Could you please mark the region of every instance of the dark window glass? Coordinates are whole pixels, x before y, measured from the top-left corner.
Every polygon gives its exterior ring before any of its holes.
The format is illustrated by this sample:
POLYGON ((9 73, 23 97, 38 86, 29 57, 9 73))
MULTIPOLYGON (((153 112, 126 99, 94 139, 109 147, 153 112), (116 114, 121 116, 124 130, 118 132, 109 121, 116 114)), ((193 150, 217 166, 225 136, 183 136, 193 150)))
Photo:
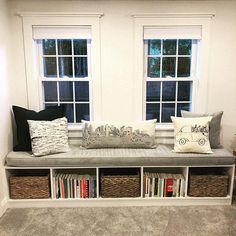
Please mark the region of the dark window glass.
POLYGON ((181 81, 179 82, 178 83, 178 101, 191 101, 192 87, 192 82, 186 81, 181 81))
POLYGON ((158 103, 153 103, 151 104, 147 103, 146 106, 146 120, 155 119, 157 119, 158 122, 160 119, 160 104, 158 103))
POLYGON ((89 109, 89 104, 76 104, 76 122, 81 122, 81 120, 90 120, 89 109))
POLYGON ((162 122, 171 122, 171 118, 169 117, 174 116, 175 116, 175 104, 173 103, 163 103, 162 106, 162 122))
POLYGON ((68 101, 72 102, 73 100, 73 82, 59 82, 59 93, 60 101, 65 101, 69 102, 68 101))
POLYGON ((162 93, 162 100, 165 101, 175 101, 176 91, 176 82, 172 81, 174 82, 163 82, 162 93))
POLYGON ((43 59, 44 63, 44 76, 47 77, 57 77, 57 73, 56 58, 54 57, 46 57, 43 59))
POLYGON ((176 55, 176 48, 177 40, 163 40, 163 55, 176 55))
POLYGON ((59 57, 59 73, 60 77, 62 77, 66 76, 71 77, 73 76, 72 65, 72 57, 59 57))
POLYGON ((179 44, 178 53, 180 55, 191 55, 192 45, 192 40, 179 40, 179 44))
POLYGON ((87 40, 73 40, 74 48, 74 55, 87 55, 87 40))
POLYGON ((58 42, 58 54, 61 55, 71 55, 72 53, 72 51, 71 40, 60 40, 56 41, 58 42))
POLYGON ((179 103, 177 106, 177 116, 180 117, 181 117, 181 110, 190 111, 190 104, 188 103, 179 103))
POLYGON ((74 105, 72 104, 64 104, 62 105, 66 106, 66 116, 67 118, 69 123, 74 123, 74 105))
POLYGON ((172 57, 163 57, 162 66, 162 77, 166 77, 168 76, 175 77, 175 72, 176 62, 176 58, 172 57))
POLYGON ((178 60, 178 69, 177 76, 180 77, 189 77, 190 75, 190 68, 191 58, 189 57, 179 57, 178 60))
POLYGON ((148 55, 160 55, 161 51, 161 40, 148 40, 148 55))
POLYGON ((44 92, 44 96, 45 102, 53 102, 51 101, 56 102, 58 100, 57 95, 57 82, 45 81, 43 83, 44 92))
POLYGON ((81 81, 83 82, 75 82, 75 101, 89 101, 89 82, 85 81, 81 81))
POLYGON ((88 72, 87 57, 75 57, 74 59, 75 73, 75 77, 86 77, 88 76, 88 72))
POLYGON ((160 77, 160 59, 158 56, 157 58, 149 57, 148 60, 148 77, 160 77))
POLYGON ((160 101, 160 84, 162 83, 158 82, 147 82, 146 96, 146 100, 149 101, 160 101))
POLYGON ((46 55, 56 55, 56 47, 55 40, 48 39, 44 39, 46 40, 43 40, 43 54, 46 55))

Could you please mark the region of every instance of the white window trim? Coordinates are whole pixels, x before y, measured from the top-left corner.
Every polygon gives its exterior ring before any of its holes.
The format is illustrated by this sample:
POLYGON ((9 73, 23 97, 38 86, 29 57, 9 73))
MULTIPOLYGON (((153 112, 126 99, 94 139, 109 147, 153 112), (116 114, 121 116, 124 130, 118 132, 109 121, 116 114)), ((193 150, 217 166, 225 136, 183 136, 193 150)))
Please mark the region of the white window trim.
MULTIPOLYGON (((104 15, 101 13, 74 13, 62 12, 60 13, 56 12, 52 13, 44 12, 19 12, 18 15, 22 18, 23 32, 24 43, 25 61, 25 65, 27 88, 27 101, 29 109, 39 110, 42 108, 41 105, 41 97, 42 91, 39 85, 39 69, 35 59, 37 58, 37 52, 34 41, 32 37, 33 33, 33 26, 59 26, 74 26, 87 25, 91 27, 92 34, 91 55, 91 73, 93 82, 91 90, 93 94, 91 96, 93 97, 92 102, 92 119, 97 121, 102 120, 102 108, 101 75, 101 71, 100 34, 100 18, 104 15)), ((76 124, 72 127, 76 129, 76 124)))
MULTIPOLYGON (((175 13, 155 14, 149 14, 141 13, 139 14, 132 14, 134 25, 134 42, 133 46, 134 54, 133 52, 134 57, 133 80, 134 97, 133 104, 133 119, 138 120, 143 119, 144 109, 143 102, 144 104, 144 85, 144 56, 143 37, 143 33, 144 27, 152 26, 156 27, 165 26, 181 26, 183 25, 188 26, 197 25, 201 26, 202 30, 201 51, 201 59, 198 63, 198 67, 201 69, 198 72, 198 82, 195 87, 194 95, 193 99, 195 102, 193 108, 194 111, 199 112, 206 112, 208 108, 208 73, 209 61, 210 39, 210 32, 211 18, 215 15, 210 13, 192 13, 194 14, 186 13, 179 14, 175 13)), ((170 129, 170 125, 164 125, 166 129, 170 129)), ((156 128, 159 129, 160 125, 156 128)))

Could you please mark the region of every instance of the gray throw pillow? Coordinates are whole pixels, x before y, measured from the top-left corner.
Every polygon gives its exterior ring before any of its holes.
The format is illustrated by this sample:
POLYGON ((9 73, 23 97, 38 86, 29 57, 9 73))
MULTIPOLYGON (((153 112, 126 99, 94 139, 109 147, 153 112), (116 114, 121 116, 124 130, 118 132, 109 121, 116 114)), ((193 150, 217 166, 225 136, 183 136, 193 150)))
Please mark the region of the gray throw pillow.
POLYGON ((127 123, 116 123, 112 122, 104 123, 94 122, 82 121, 83 125, 83 133, 82 146, 89 149, 94 148, 156 148, 155 136, 155 132, 156 120, 148 120, 146 121, 135 122, 127 123))
POLYGON ((223 111, 218 112, 211 114, 201 114, 182 110, 181 113, 182 117, 201 117, 212 116, 212 120, 210 121, 209 128, 210 129, 209 136, 211 148, 221 148, 220 139, 221 120, 222 119, 223 111))

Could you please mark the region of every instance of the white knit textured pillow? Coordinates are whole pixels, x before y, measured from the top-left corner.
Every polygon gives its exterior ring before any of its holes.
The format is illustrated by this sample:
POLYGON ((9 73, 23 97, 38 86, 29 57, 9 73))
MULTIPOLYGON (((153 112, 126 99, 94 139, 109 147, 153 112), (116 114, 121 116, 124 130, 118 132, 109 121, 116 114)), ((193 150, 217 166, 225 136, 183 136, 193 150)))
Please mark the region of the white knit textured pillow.
POLYGON ((40 121, 28 120, 30 135, 31 139, 32 151, 34 156, 40 156, 57 153, 67 152, 69 151, 68 138, 68 123, 66 118, 62 118, 56 119, 52 121, 40 121))
POLYGON ((174 151, 177 152, 184 152, 205 153, 212 153, 209 140, 209 122, 211 121, 212 117, 208 116, 210 117, 193 118, 171 117, 174 126, 175 140, 174 151))

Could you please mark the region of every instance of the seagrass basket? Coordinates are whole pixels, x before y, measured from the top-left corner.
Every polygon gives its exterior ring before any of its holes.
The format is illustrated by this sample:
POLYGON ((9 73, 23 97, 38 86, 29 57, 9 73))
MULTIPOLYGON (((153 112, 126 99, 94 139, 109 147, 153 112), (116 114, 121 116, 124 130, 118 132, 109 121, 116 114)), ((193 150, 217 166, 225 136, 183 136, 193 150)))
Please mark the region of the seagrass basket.
POLYGON ((216 175, 212 174, 208 175, 200 175, 190 174, 189 180, 189 184, 188 195, 194 197, 226 197, 228 193, 228 189, 229 179, 228 175, 216 175))
POLYGON ((109 169, 109 171, 104 170, 101 172, 100 183, 100 194, 102 198, 115 198, 132 197, 132 198, 136 197, 140 197, 140 171, 137 169, 118 169, 118 172, 117 170, 109 169))
POLYGON ((50 176, 11 176, 10 178, 9 176, 10 190, 10 198, 13 199, 37 199, 50 198, 49 177, 50 176))

